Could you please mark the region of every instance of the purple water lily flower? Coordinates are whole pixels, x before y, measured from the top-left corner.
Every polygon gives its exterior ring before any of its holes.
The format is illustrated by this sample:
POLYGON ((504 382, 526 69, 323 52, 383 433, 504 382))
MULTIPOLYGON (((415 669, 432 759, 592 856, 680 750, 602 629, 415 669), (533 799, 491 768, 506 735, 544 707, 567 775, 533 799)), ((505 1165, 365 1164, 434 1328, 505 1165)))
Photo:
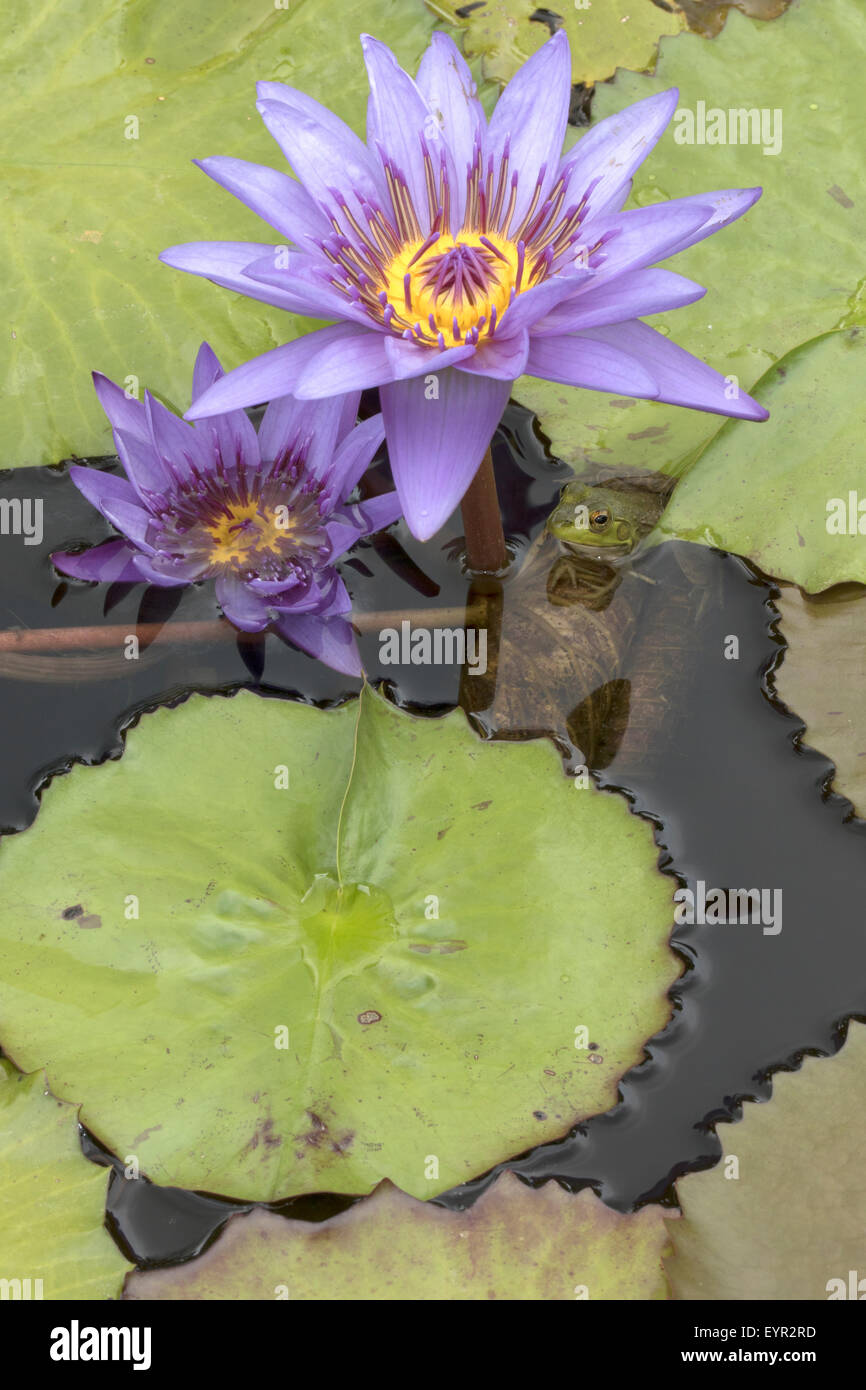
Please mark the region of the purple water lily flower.
POLYGON ((668 270, 649 268, 732 222, 761 196, 758 188, 707 193, 622 212, 634 171, 657 143, 678 102, 676 89, 646 99, 599 123, 562 157, 571 88, 570 47, 560 30, 526 63, 504 90, 487 124, 467 65, 451 39, 436 32, 413 82, 382 42, 362 37, 370 85, 366 145, 332 113, 306 94, 276 82, 259 83, 258 110, 299 178, 229 157, 201 160, 201 168, 267 220, 292 246, 225 242, 190 243, 163 252, 163 261, 260 300, 337 323, 265 353, 229 374, 195 403, 190 419, 291 393, 306 399, 379 386, 394 479, 410 529, 422 540, 431 537, 458 503, 479 465, 517 377, 524 373, 567 384, 759 421, 768 413, 745 393, 729 401, 725 378, 639 320, 699 299, 705 288, 668 270))
MULTIPOLYGON (((228 411, 191 426, 146 393, 144 402, 128 398, 121 388, 96 372, 94 380, 99 399, 112 425, 116 447, 128 479, 87 467, 72 466, 69 473, 79 490, 123 536, 82 553, 57 552, 51 558, 63 573, 87 580, 137 582, 171 588, 213 578, 222 612, 239 629, 253 633, 270 627, 303 650, 345 674, 362 674, 353 631, 346 616, 352 603, 334 564, 358 539, 389 524, 401 514, 396 492, 353 504, 347 500, 385 437, 381 415, 356 425, 359 392, 312 402, 286 397, 269 404, 257 433, 243 410, 228 411)), ((223 376, 211 347, 202 343, 195 365, 192 395, 195 402, 223 376)))

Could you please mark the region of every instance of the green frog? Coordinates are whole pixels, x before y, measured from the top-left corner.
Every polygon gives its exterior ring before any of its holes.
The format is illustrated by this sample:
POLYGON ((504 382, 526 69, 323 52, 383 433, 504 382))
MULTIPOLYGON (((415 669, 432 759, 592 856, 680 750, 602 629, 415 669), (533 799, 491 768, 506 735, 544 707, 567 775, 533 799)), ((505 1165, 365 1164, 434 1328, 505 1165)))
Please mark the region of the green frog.
POLYGON ((595 484, 578 478, 564 486, 557 505, 546 523, 546 530, 570 551, 584 556, 605 560, 628 554, 654 529, 673 488, 674 480, 658 473, 641 473, 628 476, 611 475, 595 484))

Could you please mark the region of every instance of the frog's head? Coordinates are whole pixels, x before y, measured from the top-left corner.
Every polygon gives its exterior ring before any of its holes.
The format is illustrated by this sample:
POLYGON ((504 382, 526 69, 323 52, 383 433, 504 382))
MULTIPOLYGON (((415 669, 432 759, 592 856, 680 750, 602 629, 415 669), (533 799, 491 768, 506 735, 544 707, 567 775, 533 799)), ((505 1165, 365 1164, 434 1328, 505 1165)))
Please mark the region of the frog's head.
POLYGON ((551 534, 570 547, 580 547, 583 554, 592 551, 609 556, 629 553, 652 526, 655 519, 647 498, 639 493, 631 493, 587 484, 578 480, 567 484, 562 491, 559 502, 546 525, 551 534))

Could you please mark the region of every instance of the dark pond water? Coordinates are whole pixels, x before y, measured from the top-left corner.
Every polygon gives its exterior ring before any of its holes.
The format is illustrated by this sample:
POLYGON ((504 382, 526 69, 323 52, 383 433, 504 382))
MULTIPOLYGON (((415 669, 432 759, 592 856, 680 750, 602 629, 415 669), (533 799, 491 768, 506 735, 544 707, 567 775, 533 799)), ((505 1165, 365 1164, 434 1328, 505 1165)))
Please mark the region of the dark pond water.
MULTIPOLYGON (((773 588, 736 558, 673 543, 639 557, 617 596, 620 615, 640 592, 639 638, 626 649, 612 690, 617 737, 581 745, 596 780, 653 822, 662 867, 691 888, 760 888, 782 892, 782 931, 766 935, 758 925, 677 926, 673 941, 687 968, 672 992, 676 1011, 668 1028, 648 1045, 648 1059, 623 1079, 620 1104, 556 1144, 546 1145, 506 1165, 531 1182, 555 1178, 572 1189, 591 1184, 608 1203, 624 1210, 647 1200, 672 1201, 672 1182, 681 1172, 711 1165, 721 1153, 712 1123, 738 1114, 742 1100, 768 1097, 771 1070, 796 1065, 805 1052, 832 1053, 842 1042, 845 1018, 866 1015, 866 943, 860 907, 866 888, 866 828, 843 799, 825 792, 833 768, 823 756, 797 745, 802 722, 774 701, 771 674, 784 649, 774 630, 773 588), (738 659, 725 657, 732 635, 739 639, 738 659)), ((47 557, 54 548, 101 541, 109 531, 58 468, 0 474, 0 496, 42 497, 45 537, 38 547, 10 537, 0 547, 0 628, 55 628, 165 621, 165 630, 132 662, 116 650, 0 654, 0 827, 14 833, 32 822, 44 780, 78 760, 91 763, 122 753, 122 732, 150 707, 181 700, 192 690, 225 695, 241 687, 326 704, 346 699, 359 687, 271 638, 239 644, 232 636, 193 643, 170 640, 173 625, 217 616, 209 587, 172 596, 137 586, 85 586, 59 579, 47 557)), ((400 525, 385 537, 358 546, 343 569, 359 613, 465 607, 469 586, 460 566, 461 523, 456 515, 435 541, 422 547, 400 525)), ((88 1158, 116 1168, 109 1187, 107 1222, 122 1248, 142 1265, 185 1259, 205 1246, 238 1204, 123 1179, 121 1166, 85 1132, 81 1139, 88 1158)), ((550 458, 525 411, 511 406, 493 450, 507 530, 515 549, 524 550, 550 510, 568 470, 550 458)), ((467 698, 468 683, 454 667, 382 667, 375 634, 360 642, 371 679, 385 678, 396 702, 432 716, 467 698)), ((318 1221, 350 1203, 325 1194, 279 1204, 286 1214, 318 1221)), ((472 707, 479 731, 503 730, 473 686, 472 707)), ((472 1202, 494 1174, 439 1198, 452 1207, 472 1202)), ((568 736, 574 721, 558 737, 567 769, 580 759, 568 736)), ((524 623, 527 662, 544 661, 524 623)), ((506 585, 504 632, 513 598, 506 585)), ((577 691, 565 713, 584 698, 577 691)))

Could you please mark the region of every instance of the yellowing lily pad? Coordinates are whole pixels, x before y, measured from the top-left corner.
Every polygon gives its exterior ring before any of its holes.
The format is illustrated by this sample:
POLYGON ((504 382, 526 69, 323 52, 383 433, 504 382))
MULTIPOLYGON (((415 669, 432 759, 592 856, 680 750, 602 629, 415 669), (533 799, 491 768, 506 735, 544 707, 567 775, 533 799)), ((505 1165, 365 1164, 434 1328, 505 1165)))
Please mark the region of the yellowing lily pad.
POLYGON ((683 1217, 670 1224, 675 1253, 666 1266, 676 1298, 696 1300, 814 1300, 862 1298, 866 1292, 863 1252, 863 1213, 866 1208, 866 1169, 863 1158, 866 1099, 866 1028, 852 1021, 845 1045, 833 1059, 806 1058, 798 1072, 774 1075, 772 1100, 763 1104, 746 1103, 740 1123, 719 1125, 726 1156, 710 1171, 688 1175, 677 1184, 683 1217))
POLYGON ((232 1218, 215 1244, 195 1260, 174 1268, 130 1275, 123 1297, 134 1300, 446 1301, 497 1300, 657 1300, 669 1297, 660 1261, 669 1241, 661 1208, 653 1205, 627 1215, 614 1212, 587 1189, 575 1197, 551 1182, 534 1191, 506 1172, 464 1213, 414 1200, 387 1183, 343 1213, 319 1224, 287 1219, 262 1210, 232 1218))
MULTIPOLYGON (((683 14, 673 6, 663 8, 644 0, 595 0, 595 4, 570 1, 555 11, 559 26, 567 31, 571 47, 573 82, 589 84, 611 77, 617 67, 644 69, 654 62, 660 36, 676 34, 686 26, 683 14)), ((550 32, 542 11, 530 0, 485 0, 465 6, 452 0, 426 0, 435 14, 463 29, 463 49, 468 59, 481 55, 483 76, 505 84, 523 63, 549 38, 550 32)))
POLYGON ((416 1196, 433 1196, 613 1105, 618 1080, 669 1016, 667 991, 679 972, 669 946, 673 884, 659 872, 651 830, 615 796, 571 784, 547 741, 506 746, 478 741, 460 711, 441 719, 412 718, 366 688, 361 699, 329 712, 243 693, 230 700, 194 697, 180 708, 150 714, 129 735, 123 759, 55 779, 32 828, 3 842, 0 862, 0 1040, 24 1068, 43 1059, 54 1091, 83 1098, 82 1120, 115 1152, 134 1156, 153 1180, 248 1199, 272 1200, 308 1190, 367 1192, 385 1176, 416 1196))
POLYGON ((866 582, 866 492, 863 488, 864 512, 859 511, 863 474, 862 455, 866 416, 862 395, 866 358, 866 331, 855 327, 826 335, 795 350, 772 368, 756 389, 756 396, 771 413, 768 422, 754 428, 737 421, 727 422, 706 447, 686 477, 679 482, 655 532, 658 538, 674 537, 713 545, 749 558, 767 574, 793 582, 812 593, 844 581, 866 582))
POLYGON ((792 0, 677 0, 678 6, 685 15, 690 29, 707 37, 713 37, 720 33, 730 10, 734 8, 753 18, 766 21, 778 18, 788 7, 792 0))
POLYGON ((49 7, 19 8, 11 19, 0 59, 0 82, 4 95, 0 149, 7 184, 2 305, 5 368, 0 403, 1 466, 49 464, 69 455, 112 453, 110 430, 91 387, 93 368, 141 392, 148 385, 179 405, 188 401, 192 359, 203 335, 230 367, 317 325, 160 265, 158 252, 177 242, 205 239, 274 242, 273 231, 191 164, 194 158, 226 154, 283 169, 285 162, 254 110, 256 80, 278 80, 302 87, 362 130, 368 93, 358 34, 367 29, 391 44, 413 72, 433 29, 432 16, 418 0, 340 0, 339 22, 323 26, 323 10, 313 4, 244 0, 216 6, 206 0, 106 0, 95 15, 78 0, 61 0, 49 7))
POLYGON ((85 1159, 80 1148, 76 1107, 60 1101, 48 1093, 42 1071, 22 1076, 4 1058, 0 1062, 0 1299, 93 1300, 119 1297, 123 1276, 130 1267, 104 1228, 104 1211, 107 1181, 106 1171, 85 1159))
POLYGON ((778 696, 807 723, 802 742, 825 753, 837 765, 832 789, 852 801, 859 816, 866 814, 866 692, 863 678, 866 667, 866 589, 859 585, 837 586, 817 598, 806 598, 796 588, 785 588, 775 603, 781 615, 780 632, 789 644, 782 663, 774 675, 778 696))
MULTIPOLYGON (((667 266, 707 287, 707 296, 691 305, 651 319, 652 325, 749 391, 775 361, 802 344, 837 327, 864 322, 863 262, 866 226, 861 147, 856 140, 840 140, 838 132, 866 122, 866 101, 861 56, 866 44, 866 11, 859 0, 834 0, 833 5, 796 2, 770 25, 732 10, 722 33, 710 42, 690 33, 661 40, 659 60, 653 75, 620 71, 613 82, 597 88, 593 103, 594 120, 616 113, 635 101, 674 86, 680 89, 678 112, 661 141, 636 173, 630 206, 642 206, 715 189, 761 186, 764 195, 742 220, 669 260, 667 266), (760 138, 756 143, 739 143, 739 110, 757 112, 760 138), (725 143, 707 143, 710 112, 723 110, 725 143), (737 143, 730 143, 730 110, 734 110, 737 143)), ((586 459, 683 474, 722 423, 719 417, 672 406, 636 402, 565 388, 525 377, 515 387, 515 397, 536 413, 556 455, 577 466, 586 459)), ((769 452, 765 425, 752 425, 740 432, 738 445, 769 452)))

